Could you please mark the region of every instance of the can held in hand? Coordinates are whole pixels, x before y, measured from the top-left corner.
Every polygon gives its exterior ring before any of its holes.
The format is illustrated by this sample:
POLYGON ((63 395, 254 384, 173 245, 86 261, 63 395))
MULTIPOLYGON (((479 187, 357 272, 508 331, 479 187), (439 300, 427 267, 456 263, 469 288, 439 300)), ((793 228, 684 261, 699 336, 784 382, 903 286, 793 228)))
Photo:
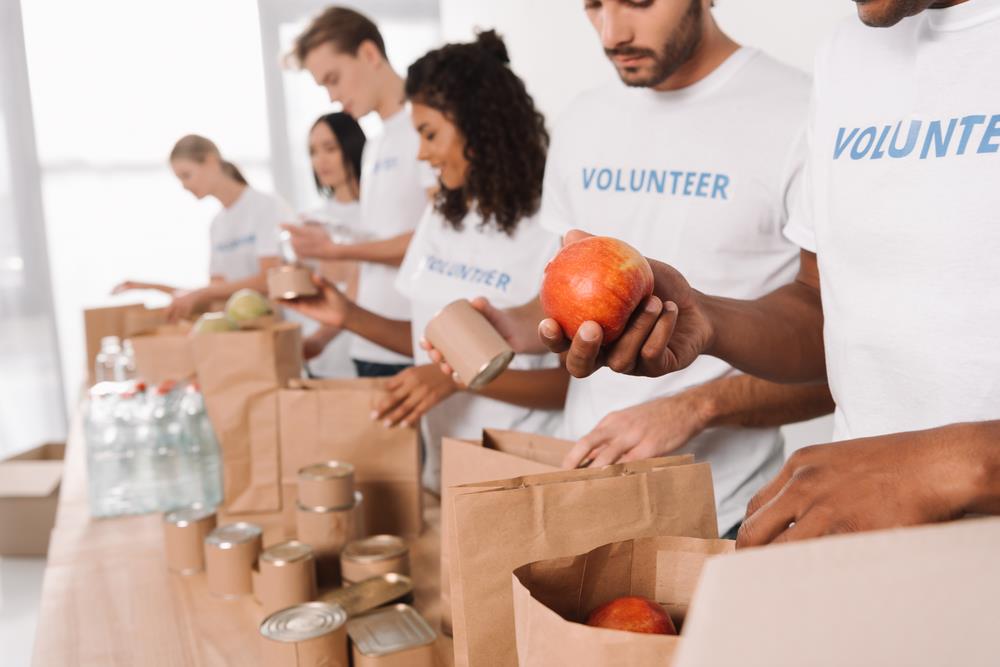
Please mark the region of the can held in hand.
POLYGON ((220 526, 211 532, 205 539, 204 543, 208 590, 213 594, 223 597, 233 598, 253 593, 252 579, 254 566, 262 548, 262 531, 258 525, 246 522, 238 522, 220 526))
POLYGON ((348 652, 346 626, 347 614, 340 606, 321 602, 309 602, 280 610, 265 618, 258 629, 261 639, 261 664, 270 667, 348 667, 348 652))
POLYGON ((199 504, 167 511, 164 515, 164 539, 167 565, 169 570, 184 575, 194 574, 205 569, 204 546, 205 539, 216 527, 216 515, 214 510, 199 504))
POLYGON ((424 336, 442 355, 455 372, 459 380, 472 389, 482 388, 504 371, 514 356, 514 352, 487 319, 466 300, 462 299, 451 303, 438 312, 425 328, 424 336))

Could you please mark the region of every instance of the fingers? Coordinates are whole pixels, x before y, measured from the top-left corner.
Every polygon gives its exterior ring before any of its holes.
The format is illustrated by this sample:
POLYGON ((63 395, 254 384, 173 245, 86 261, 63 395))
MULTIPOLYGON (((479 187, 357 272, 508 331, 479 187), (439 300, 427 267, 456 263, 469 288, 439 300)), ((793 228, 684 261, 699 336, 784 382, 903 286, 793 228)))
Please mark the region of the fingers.
POLYGON ((788 459, 775 477, 761 488, 751 499, 746 510, 746 516, 748 517, 755 513, 761 508, 772 500, 782 490, 792 477, 799 464, 801 455, 797 451, 788 459))
POLYGON ((655 327, 663 309, 663 303, 655 296, 650 295, 640 304, 641 308, 636 310, 620 338, 610 345, 606 352, 606 362, 609 368, 618 373, 631 373, 639 363, 641 351, 655 327))
POLYGON ((625 448, 623 444, 616 442, 611 442, 602 447, 594 452, 594 457, 588 467, 597 468, 612 464, 618 461, 624 452, 625 448))
POLYGON ((538 326, 538 334, 541 341, 551 352, 559 354, 567 351, 570 347, 570 342, 565 336, 560 326, 554 319, 546 318, 541 321, 538 326))
POLYGON ((582 462, 592 459, 591 455, 594 450, 604 444, 608 439, 602 430, 598 427, 578 440, 564 458, 561 466, 566 469, 574 469, 580 466, 582 462))
POLYGON ((677 369, 679 365, 669 346, 670 341, 677 322, 678 308, 673 302, 666 302, 663 309, 640 351, 640 360, 635 374, 653 377, 657 377, 677 369))
POLYGON ((744 520, 737 537, 737 548, 744 548, 768 544, 788 529, 790 525, 798 520, 801 515, 798 494, 791 488, 795 480, 790 480, 777 495, 744 520))
POLYGON ((563 238, 563 246, 565 246, 593 235, 578 229, 573 229, 566 233, 563 238))
POLYGON ((774 544, 816 538, 830 533, 828 520, 821 512, 810 510, 801 518, 774 539, 771 543, 774 544))
POLYGON ((600 365, 599 360, 601 353, 601 346, 603 338, 603 332, 600 326, 594 322, 584 322, 578 330, 565 357, 565 367, 574 377, 583 378, 593 373, 600 365))
POLYGON ((414 414, 418 407, 426 397, 426 391, 419 390, 411 392, 387 414, 383 420, 383 424, 390 427, 394 427, 403 422, 412 419, 415 421, 420 415, 414 414))
POLYGON ((403 392, 389 391, 376 402, 371 416, 374 421, 385 419, 388 414, 399 406, 408 396, 408 392, 403 392))

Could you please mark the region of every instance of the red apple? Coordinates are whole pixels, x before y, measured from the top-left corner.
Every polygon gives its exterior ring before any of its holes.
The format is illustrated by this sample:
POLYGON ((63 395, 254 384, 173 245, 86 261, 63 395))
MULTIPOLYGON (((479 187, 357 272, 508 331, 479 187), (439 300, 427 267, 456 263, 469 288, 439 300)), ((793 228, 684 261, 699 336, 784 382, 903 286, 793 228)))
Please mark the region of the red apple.
POLYGON ((572 338, 584 321, 594 321, 603 328, 603 344, 608 344, 620 337, 634 310, 653 291, 653 274, 648 262, 639 252, 625 242, 609 237, 588 237, 563 247, 546 267, 540 294, 541 305, 546 314, 558 322, 567 337, 572 338))
POLYGON ((671 619, 662 606, 655 602, 639 596, 628 596, 618 598, 598 607, 592 611, 585 623, 590 626, 634 632, 654 634, 677 635, 676 629, 671 619))

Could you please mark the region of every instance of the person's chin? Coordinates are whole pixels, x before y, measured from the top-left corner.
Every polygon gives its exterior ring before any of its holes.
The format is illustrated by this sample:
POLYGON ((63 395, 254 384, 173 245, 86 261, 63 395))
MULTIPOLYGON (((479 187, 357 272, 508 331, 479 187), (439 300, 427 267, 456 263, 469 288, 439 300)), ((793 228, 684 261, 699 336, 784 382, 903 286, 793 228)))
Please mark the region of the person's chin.
POLYGON ((892 27, 909 15, 915 10, 914 3, 903 0, 853 0, 856 4, 859 18, 864 24, 870 27, 883 28, 892 27))

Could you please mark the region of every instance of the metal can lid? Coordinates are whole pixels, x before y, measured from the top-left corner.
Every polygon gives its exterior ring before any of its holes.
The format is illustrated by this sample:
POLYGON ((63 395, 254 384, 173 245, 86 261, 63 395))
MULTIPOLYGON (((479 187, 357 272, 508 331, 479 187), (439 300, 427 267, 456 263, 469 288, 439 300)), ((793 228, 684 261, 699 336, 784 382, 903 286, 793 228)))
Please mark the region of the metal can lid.
POLYGON ((342 558, 359 562, 372 562, 390 559, 405 555, 408 551, 408 547, 403 539, 395 535, 381 534, 353 541, 346 545, 342 552, 342 558))
POLYGON ((422 616, 410 606, 405 604, 396 604, 351 619, 347 624, 347 631, 353 643, 361 653, 367 656, 383 656, 430 644, 436 639, 436 633, 422 616))
POLYGON ((338 461, 329 461, 305 466, 298 471, 299 478, 320 480, 342 478, 354 475, 354 466, 350 463, 338 461))
POLYGON ((336 630, 345 624, 347 617, 345 610, 339 605, 321 602, 309 602, 282 609, 265 618, 259 627, 260 635, 272 640, 293 643, 321 637, 336 630))
POLYGON ((335 589, 324 594, 321 598, 324 601, 341 605, 345 610, 350 618, 390 603, 398 602, 403 598, 411 594, 413 590, 412 580, 407 576, 396 573, 387 573, 380 575, 374 576, 351 585, 335 589))
POLYGON ((216 510, 196 502, 196 504, 180 507, 167 511, 164 515, 164 522, 179 527, 185 527, 201 521, 214 515, 216 510))
POLYGON ((236 545, 250 541, 262 535, 262 530, 258 525, 247 522, 238 522, 220 526, 211 532, 205 539, 205 543, 223 549, 231 548, 236 545))
POLYGON ((485 363, 479 369, 476 375, 469 384, 469 389, 478 389, 488 384, 505 370, 514 357, 514 352, 507 350, 485 363))
POLYGON ((316 507, 303 505, 301 502, 297 502, 297 508, 303 511, 322 513, 331 512, 340 512, 353 509, 362 503, 363 497, 362 492, 356 490, 354 493, 354 501, 352 504, 336 507, 316 507))
POLYGON ((299 561, 312 555, 312 549, 309 545, 297 540, 290 540, 285 542, 271 546, 263 551, 260 556, 260 560, 269 562, 276 565, 281 565, 299 561))

